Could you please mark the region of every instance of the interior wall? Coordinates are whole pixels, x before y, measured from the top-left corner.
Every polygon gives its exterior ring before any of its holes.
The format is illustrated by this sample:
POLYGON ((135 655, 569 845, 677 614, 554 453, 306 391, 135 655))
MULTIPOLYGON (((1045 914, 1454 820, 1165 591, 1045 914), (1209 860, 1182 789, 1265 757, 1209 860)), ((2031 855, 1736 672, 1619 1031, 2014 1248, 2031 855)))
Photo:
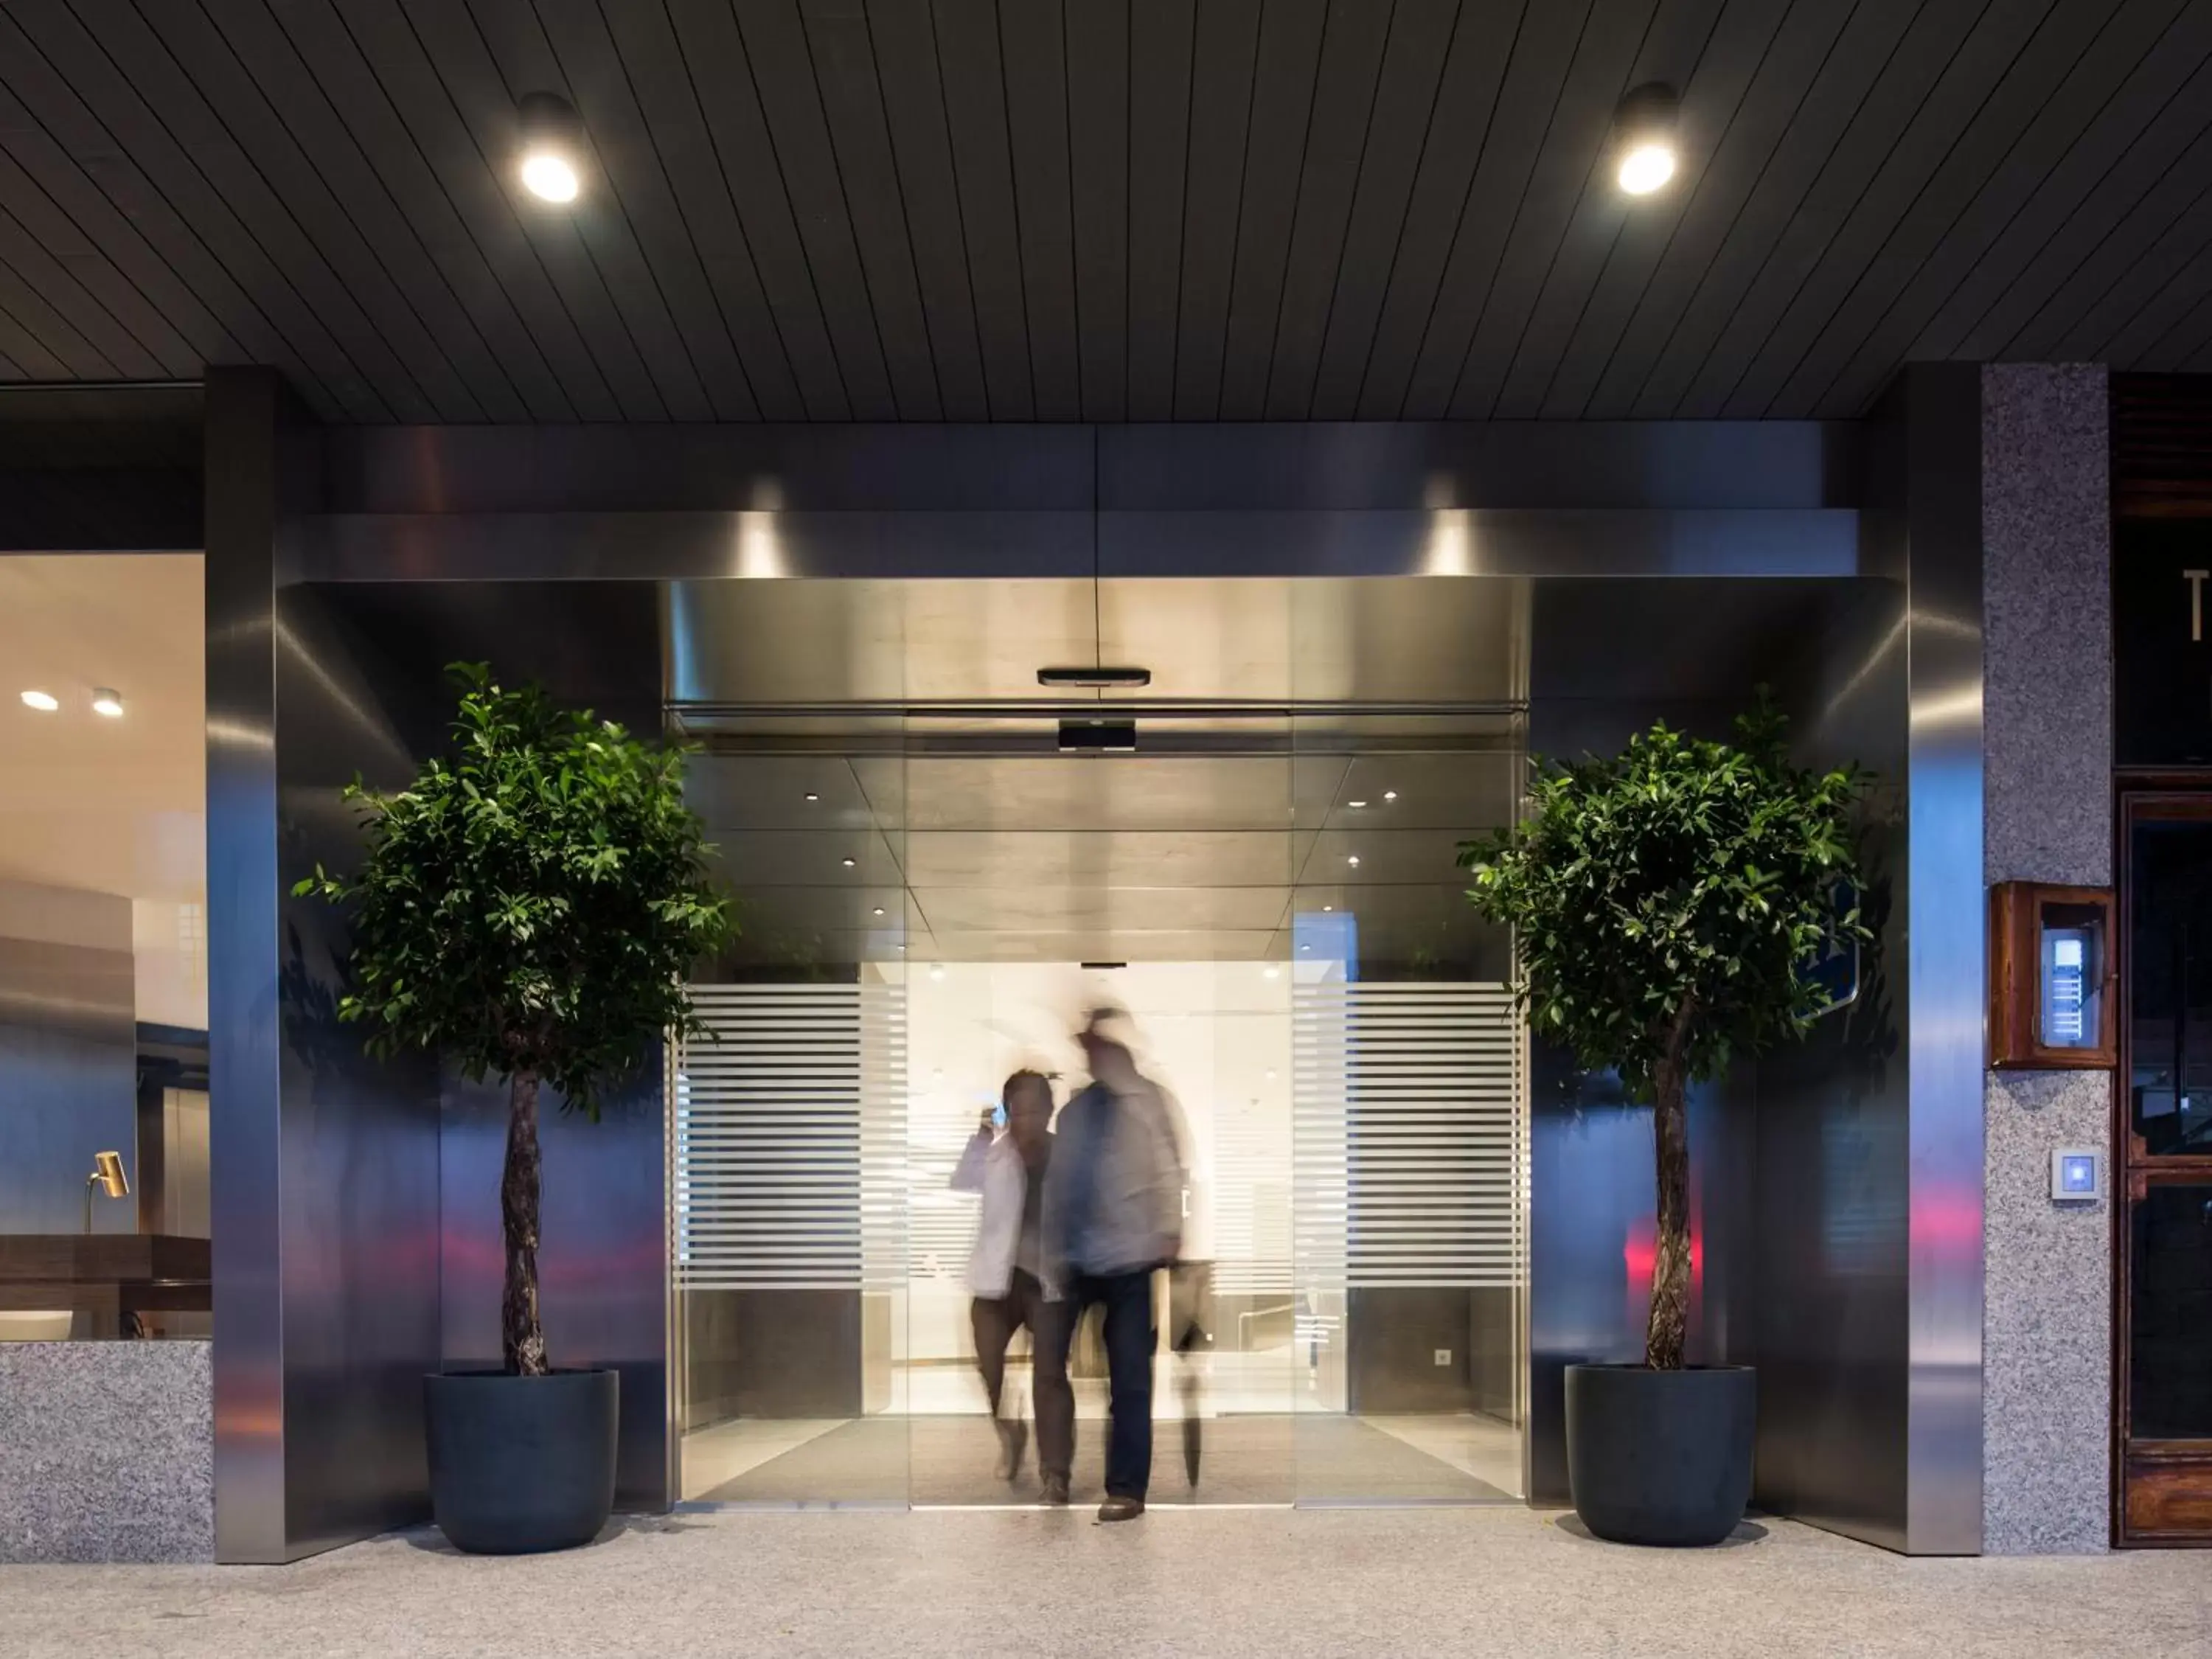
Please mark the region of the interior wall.
MULTIPOLYGON (((76 1233, 84 1226, 85 1179, 99 1151, 119 1150, 135 1188, 138 1177, 130 901, 96 894, 0 883, 0 1233, 76 1233)), ((91 1206, 94 1231, 135 1231, 135 1206, 100 1197, 91 1206)))

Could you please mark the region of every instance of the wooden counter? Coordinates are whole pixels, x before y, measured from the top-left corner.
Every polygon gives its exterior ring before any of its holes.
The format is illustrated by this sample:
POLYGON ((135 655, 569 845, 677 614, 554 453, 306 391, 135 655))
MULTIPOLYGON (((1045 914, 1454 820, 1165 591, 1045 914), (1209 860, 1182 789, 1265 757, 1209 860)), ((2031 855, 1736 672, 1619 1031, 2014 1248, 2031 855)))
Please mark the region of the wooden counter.
POLYGON ((209 1312, 211 1309, 211 1250, 209 1240, 166 1235, 95 1234, 0 1235, 0 1310, 69 1311, 82 1316, 77 1334, 101 1337, 122 1334, 127 1320, 142 1312, 209 1312))

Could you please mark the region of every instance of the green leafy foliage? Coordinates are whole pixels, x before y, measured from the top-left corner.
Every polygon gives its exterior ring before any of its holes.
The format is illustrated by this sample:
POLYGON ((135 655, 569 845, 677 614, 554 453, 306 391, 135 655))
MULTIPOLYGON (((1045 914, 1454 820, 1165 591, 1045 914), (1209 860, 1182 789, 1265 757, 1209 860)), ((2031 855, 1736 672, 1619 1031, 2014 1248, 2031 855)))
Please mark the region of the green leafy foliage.
POLYGON ((1872 937, 1855 908, 1839 916, 1834 901, 1839 883, 1858 881, 1852 817, 1869 776, 1855 766, 1822 771, 1792 767, 1785 751, 1785 721, 1762 694, 1753 712, 1738 720, 1736 744, 1693 739, 1659 724, 1633 738, 1620 756, 1565 763, 1534 762, 1523 823, 1461 847, 1461 864, 1474 873, 1470 899, 1486 917, 1515 928, 1520 966, 1519 994, 1534 1033, 1571 1051, 1584 1067, 1615 1066, 1632 1097, 1650 1103, 1669 1059, 1684 1081, 1715 1078, 1733 1059, 1801 1036, 1824 1006, 1826 994, 1803 970, 1834 945, 1872 937))
POLYGON ((728 904, 708 883, 701 821, 684 804, 684 750, 642 742, 616 724, 559 708, 538 688, 502 689, 483 664, 454 665, 462 692, 450 753, 426 762, 410 787, 388 795, 356 782, 344 793, 361 811, 368 852, 350 878, 318 872, 295 887, 352 909, 351 990, 339 1002, 340 1018, 368 1024, 371 1053, 428 1048, 452 1057, 472 1080, 491 1074, 539 1078, 595 1118, 604 1091, 632 1072, 654 1038, 699 1031, 684 981, 693 963, 724 945, 732 932, 728 904))

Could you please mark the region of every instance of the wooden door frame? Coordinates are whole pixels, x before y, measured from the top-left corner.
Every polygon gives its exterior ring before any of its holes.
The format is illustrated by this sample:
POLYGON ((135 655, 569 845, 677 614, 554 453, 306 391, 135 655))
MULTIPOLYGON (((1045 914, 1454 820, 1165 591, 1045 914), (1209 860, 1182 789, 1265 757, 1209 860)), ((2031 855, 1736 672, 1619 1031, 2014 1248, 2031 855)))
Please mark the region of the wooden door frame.
POLYGON ((2139 1146, 2131 1112, 2134 1049, 2133 829, 2144 822, 2212 823, 2212 769, 2117 773, 2114 810, 2116 893, 2115 915, 2119 973, 2119 1053, 2112 1086, 2112 1540, 2115 1548, 2198 1547, 2212 1543, 2212 1525, 2181 1528, 2130 1525, 2129 1496, 2131 1469, 2145 1478, 2176 1469, 2201 1474, 2207 1492, 2212 1493, 2212 1439, 2131 1442, 2133 1207, 2151 1186, 2190 1182, 2212 1186, 2212 1154, 2153 1157, 2139 1146))

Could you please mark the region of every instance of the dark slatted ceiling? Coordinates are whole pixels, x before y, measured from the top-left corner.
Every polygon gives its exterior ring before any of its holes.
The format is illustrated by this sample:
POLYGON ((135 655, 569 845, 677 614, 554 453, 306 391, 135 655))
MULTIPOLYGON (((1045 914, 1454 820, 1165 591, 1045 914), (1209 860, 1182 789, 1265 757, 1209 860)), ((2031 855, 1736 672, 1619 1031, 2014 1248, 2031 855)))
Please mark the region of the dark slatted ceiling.
POLYGON ((276 365, 324 418, 340 422, 1422 419, 1833 416, 1861 412, 1901 362, 1926 358, 2098 360, 2145 371, 2212 370, 2212 0, 0 0, 0 380, 84 381, 191 377, 205 362, 276 365), (1647 80, 1680 89, 1682 172, 1657 198, 1631 204, 1612 187, 1604 152, 1620 95, 1647 80), (579 204, 550 209, 513 183, 517 98, 556 90, 580 110, 593 149, 579 204))

